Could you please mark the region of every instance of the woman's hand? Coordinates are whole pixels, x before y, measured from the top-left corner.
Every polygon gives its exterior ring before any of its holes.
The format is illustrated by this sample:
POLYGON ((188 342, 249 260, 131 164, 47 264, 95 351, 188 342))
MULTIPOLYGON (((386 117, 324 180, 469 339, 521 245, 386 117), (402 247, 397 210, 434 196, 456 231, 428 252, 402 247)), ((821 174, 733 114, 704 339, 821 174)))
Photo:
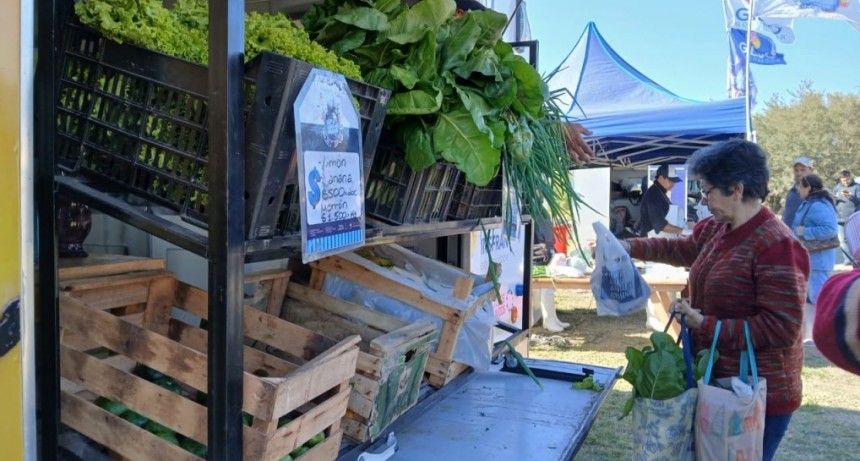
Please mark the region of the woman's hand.
POLYGON ((676 314, 682 314, 686 316, 686 323, 689 328, 697 328, 701 326, 704 320, 704 317, 699 309, 693 309, 686 300, 680 299, 682 300, 677 300, 672 303, 672 308, 676 314))
POLYGON ((804 233, 804 226, 798 226, 795 231, 797 236, 800 237, 802 237, 804 233))
POLYGON ((629 254, 631 249, 630 243, 625 240, 619 240, 619 242, 626 252, 629 254))

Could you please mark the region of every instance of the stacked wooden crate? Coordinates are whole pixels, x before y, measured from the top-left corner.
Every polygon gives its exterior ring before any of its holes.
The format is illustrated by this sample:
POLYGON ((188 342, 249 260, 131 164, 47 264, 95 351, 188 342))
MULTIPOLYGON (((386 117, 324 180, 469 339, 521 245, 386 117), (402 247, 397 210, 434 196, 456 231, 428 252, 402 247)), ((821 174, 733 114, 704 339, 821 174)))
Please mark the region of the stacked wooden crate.
POLYGON ((428 320, 411 323, 327 295, 317 290, 296 284, 290 284, 281 317, 332 338, 339 339, 358 334, 362 337, 355 375, 351 382, 353 388, 343 426, 346 435, 359 442, 375 439, 392 422, 416 404, 431 344, 438 336, 435 325, 428 320))
MULTIPOLYGON (((427 270, 448 274, 455 273, 449 281, 453 288, 447 293, 430 290, 426 285, 411 278, 398 275, 410 270, 407 263, 396 258, 389 261, 400 274, 371 260, 379 257, 374 252, 385 253, 383 247, 373 247, 362 251, 369 253, 364 257, 351 251, 316 261, 311 264, 314 269, 311 282, 313 288, 322 290, 327 275, 333 275, 369 289, 381 295, 395 299, 441 320, 442 325, 436 350, 430 352, 426 367, 427 381, 435 387, 441 387, 469 369, 468 365, 453 360, 458 339, 466 321, 482 306, 496 295, 491 288, 475 296, 472 289, 478 284, 485 284, 486 280, 446 264, 413 254, 415 258, 422 258, 427 270)), ((395 252, 386 254, 402 254, 409 251, 396 245, 389 245, 395 252)))
MULTIPOLYGON (((99 402, 112 401, 173 432, 183 441, 191 440, 207 445, 207 332, 199 326, 177 320, 170 313, 176 308, 205 321, 208 316, 208 293, 176 280, 172 273, 162 270, 148 270, 63 281, 60 299, 62 399, 62 421, 122 457, 134 460, 201 460, 199 456, 106 410, 99 402), (141 370, 172 378, 179 388, 169 389, 144 378, 141 370), (143 306, 142 312, 126 313, 129 306, 143 306)), ((245 342, 244 411, 248 420, 243 430, 243 459, 278 461, 291 454, 302 460, 331 460, 337 457, 343 432, 341 424, 351 392, 349 380, 353 377, 358 353, 358 335, 336 341, 257 309, 244 307, 245 342)), ((264 282, 286 288, 284 277, 261 277, 264 282)))

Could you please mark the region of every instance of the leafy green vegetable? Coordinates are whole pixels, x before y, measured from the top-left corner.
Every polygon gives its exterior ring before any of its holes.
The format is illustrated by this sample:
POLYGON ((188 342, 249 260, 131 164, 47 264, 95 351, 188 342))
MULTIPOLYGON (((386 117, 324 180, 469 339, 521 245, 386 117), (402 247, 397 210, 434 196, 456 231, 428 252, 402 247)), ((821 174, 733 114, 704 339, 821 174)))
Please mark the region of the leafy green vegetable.
POLYGON ((180 445, 180 443, 177 435, 175 431, 169 430, 154 433, 159 438, 175 445, 180 445))
POLYGON ((96 398, 95 404, 116 416, 120 416, 128 410, 128 407, 123 404, 103 397, 96 398))
MULTIPOLYGON (((640 350, 630 347, 626 348, 625 353, 628 363, 621 378, 633 385, 633 391, 623 407, 621 419, 629 414, 637 397, 664 400, 670 399, 682 394, 687 389, 686 374, 686 366, 682 350, 670 335, 660 332, 653 332, 650 337, 652 346, 647 346, 640 350)), ((693 378, 695 382, 702 377, 707 366, 709 351, 704 349, 696 355, 694 363, 693 378)))
POLYGON ((131 410, 128 410, 120 415, 121 418, 139 427, 143 427, 147 423, 148 419, 144 416, 137 413, 131 410))
POLYGON ((408 9, 397 0, 382 1, 360 0, 326 0, 310 9, 302 21, 313 39, 329 47, 359 36, 351 33, 360 30, 365 41, 361 45, 337 48, 343 55, 359 64, 368 82, 389 88, 392 92, 386 123, 389 129, 399 133, 400 147, 405 150, 407 162, 413 170, 420 170, 439 160, 450 161, 466 174, 467 181, 484 186, 498 174, 506 141, 514 143, 519 158, 527 155, 530 126, 523 117, 540 115, 542 89, 540 76, 523 58, 508 52, 511 48, 497 47, 507 20, 504 15, 490 10, 470 12, 460 17, 455 15, 456 7, 454 0, 422 0, 408 9), (509 126, 518 132, 507 137, 509 126), (375 6, 376 14, 368 11, 369 4, 375 6), (385 13, 387 24, 378 17, 385 13))
POLYGON ((154 381, 164 376, 164 374, 158 371, 144 365, 140 365, 135 371, 135 374, 149 381, 154 381))
POLYGON ((603 390, 603 387, 594 382, 593 376, 588 376, 580 382, 574 383, 571 387, 575 389, 592 390, 599 392, 603 390))
POLYGON ((178 384, 171 378, 167 376, 163 376, 153 381, 153 383, 158 385, 178 395, 183 395, 182 387, 178 384))
POLYGON ((298 458, 308 451, 310 448, 307 446, 301 446, 289 454, 289 456, 293 458, 293 459, 298 458))
POLYGON ((180 446, 182 448, 201 458, 206 459, 208 455, 208 450, 206 446, 198 442, 188 438, 185 438, 181 441, 180 446))
MULTIPOLYGON (((537 222, 565 226, 575 221, 579 198, 573 190, 569 176, 571 162, 566 143, 562 112, 554 102, 559 95, 550 93, 537 71, 500 38, 508 20, 504 15, 491 10, 471 11, 457 17, 454 0, 422 0, 409 9, 399 0, 324 0, 310 9, 301 20, 310 37, 358 64, 368 82, 393 90, 385 123, 404 152, 407 163, 416 172, 442 160, 452 162, 464 173, 468 182, 481 186, 495 178, 503 164, 509 187, 522 193, 522 204, 537 222)), ((504 213, 509 223, 513 215, 512 199, 504 213)))
POLYGON ((171 429, 156 422, 152 420, 149 420, 144 424, 143 428, 150 432, 156 433, 170 431, 171 429))
MULTIPOLYGON (((162 0, 85 0, 75 4, 75 10, 82 23, 97 29, 108 38, 121 43, 127 42, 204 65, 208 62, 208 2, 204 0, 177 0, 172 9, 164 8, 162 0)), ((245 58, 250 61, 264 49, 308 62, 315 66, 331 70, 355 79, 362 79, 357 66, 348 60, 340 58, 309 38, 306 32, 295 26, 289 18, 279 13, 275 14, 248 12, 245 18, 245 58)), ((368 27, 374 27, 372 18, 360 23, 368 27)), ((376 14, 377 20, 385 15, 376 14)))
POLYGON ((312 447, 320 443, 325 440, 325 436, 324 432, 320 432, 307 441, 307 445, 311 447, 312 447))

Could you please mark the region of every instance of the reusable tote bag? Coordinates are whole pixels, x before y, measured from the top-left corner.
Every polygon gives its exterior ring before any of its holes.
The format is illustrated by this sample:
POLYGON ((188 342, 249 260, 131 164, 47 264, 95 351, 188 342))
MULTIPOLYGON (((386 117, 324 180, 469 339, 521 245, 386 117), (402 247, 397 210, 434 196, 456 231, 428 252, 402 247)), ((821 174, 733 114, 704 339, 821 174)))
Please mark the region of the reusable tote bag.
MULTIPOLYGON (((692 451, 693 419, 697 403, 698 390, 693 378, 692 344, 686 323, 685 316, 681 315, 681 340, 686 370, 687 389, 681 395, 665 400, 660 400, 642 397, 637 397, 634 402, 632 411, 633 431, 633 461, 687 461, 693 459, 692 451)), ((666 328, 665 333, 675 316, 674 311, 666 328)))
POLYGON ((763 455, 763 444, 766 398, 766 379, 759 379, 752 343, 750 337, 748 321, 744 321, 744 328, 747 350, 741 353, 739 376, 729 378, 711 379, 714 354, 722 322, 718 320, 711 349, 710 359, 704 377, 698 382, 699 396, 695 421, 695 429, 696 461, 761 460, 763 455), (750 385, 748 371, 753 375, 750 385))

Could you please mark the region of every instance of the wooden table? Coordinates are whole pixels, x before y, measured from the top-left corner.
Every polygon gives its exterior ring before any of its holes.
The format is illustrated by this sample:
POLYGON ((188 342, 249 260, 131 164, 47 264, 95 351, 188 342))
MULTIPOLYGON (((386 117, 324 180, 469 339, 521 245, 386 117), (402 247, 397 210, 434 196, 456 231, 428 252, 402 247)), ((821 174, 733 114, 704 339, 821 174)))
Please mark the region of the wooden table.
MULTIPOLYGON (((650 278, 646 275, 644 279, 651 289, 651 301, 662 305, 664 310, 656 309, 658 320, 664 325, 668 322, 671 311, 671 304, 676 299, 676 295, 687 286, 687 279, 658 279, 650 278)), ((561 277, 555 278, 539 277, 532 279, 531 285, 533 290, 542 289, 572 289, 591 290, 590 277, 561 277)), ((677 322, 673 322, 670 332, 675 336, 680 333, 680 327, 677 322)))

